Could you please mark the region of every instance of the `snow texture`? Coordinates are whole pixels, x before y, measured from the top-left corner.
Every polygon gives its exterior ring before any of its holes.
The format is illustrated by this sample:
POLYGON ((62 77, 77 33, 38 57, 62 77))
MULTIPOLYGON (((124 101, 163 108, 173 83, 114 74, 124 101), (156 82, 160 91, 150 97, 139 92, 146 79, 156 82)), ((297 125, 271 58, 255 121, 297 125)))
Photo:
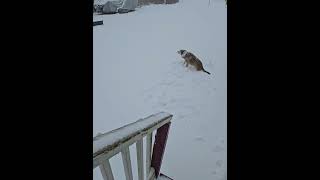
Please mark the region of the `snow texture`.
MULTIPOLYGON (((93 116, 93 137, 98 133, 104 133, 131 123, 138 119, 160 112, 167 112, 173 115, 166 148, 160 172, 176 180, 192 180, 196 179, 207 180, 226 180, 227 159, 226 155, 227 147, 227 29, 227 10, 224 0, 207 0, 180 0, 178 4, 166 5, 154 5, 144 6, 131 13, 98 16, 94 16, 94 20, 104 20, 104 25, 93 27, 93 116), (202 62, 204 67, 211 75, 184 66, 182 57, 175 52, 181 49, 185 49, 195 54, 202 62)), ((120 153, 110 159, 111 166, 116 180, 121 180, 125 179, 123 166, 120 153)), ((132 145, 130 151, 133 174, 133 178, 137 180, 137 171, 136 148, 132 145)), ((94 180, 103 180, 99 168, 94 168, 94 180)), ((144 138, 144 160, 146 143, 144 138)))

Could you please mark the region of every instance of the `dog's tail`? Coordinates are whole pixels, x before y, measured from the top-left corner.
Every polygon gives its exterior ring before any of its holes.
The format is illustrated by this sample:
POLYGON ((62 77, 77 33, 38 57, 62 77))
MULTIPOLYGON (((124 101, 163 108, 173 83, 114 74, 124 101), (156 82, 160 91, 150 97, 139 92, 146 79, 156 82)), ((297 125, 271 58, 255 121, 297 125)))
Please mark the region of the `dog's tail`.
POLYGON ((210 75, 211 74, 207 71, 203 69, 204 72, 210 75))

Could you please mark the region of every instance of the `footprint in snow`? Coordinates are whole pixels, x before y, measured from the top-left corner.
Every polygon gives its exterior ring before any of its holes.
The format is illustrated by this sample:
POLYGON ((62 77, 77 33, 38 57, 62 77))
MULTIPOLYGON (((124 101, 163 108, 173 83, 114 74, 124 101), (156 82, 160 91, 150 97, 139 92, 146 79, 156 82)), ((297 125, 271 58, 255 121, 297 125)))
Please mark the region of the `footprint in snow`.
POLYGON ((205 142, 205 139, 203 137, 197 136, 199 137, 194 138, 195 141, 204 142, 205 142))
POLYGON ((163 107, 167 105, 167 103, 165 103, 162 102, 158 104, 163 107))
POLYGON ((212 171, 211 174, 216 175, 218 173, 216 171, 212 171))
POLYGON ((223 161, 222 160, 218 160, 217 162, 216 160, 216 164, 218 167, 222 167, 223 163, 223 161))
POLYGON ((211 150, 214 152, 220 152, 224 150, 224 148, 220 146, 217 146, 211 150))

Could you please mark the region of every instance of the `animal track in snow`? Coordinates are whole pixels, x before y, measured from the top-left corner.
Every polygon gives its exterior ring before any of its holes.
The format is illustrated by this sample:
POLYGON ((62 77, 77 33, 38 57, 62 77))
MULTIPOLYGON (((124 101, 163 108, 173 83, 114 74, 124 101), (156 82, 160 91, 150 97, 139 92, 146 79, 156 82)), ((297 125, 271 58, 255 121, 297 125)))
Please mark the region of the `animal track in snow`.
POLYGON ((216 160, 216 164, 218 167, 222 167, 223 163, 223 161, 222 160, 218 160, 217 162, 216 160))
POLYGON ((167 105, 167 103, 161 102, 158 104, 163 107, 167 105))
POLYGON ((195 141, 205 142, 205 139, 203 137, 197 136, 199 137, 194 138, 195 141))
POLYGON ((210 173, 216 175, 218 173, 215 171, 213 171, 210 173))
POLYGON ((220 152, 224 150, 224 148, 220 146, 217 146, 211 150, 214 152, 220 152))

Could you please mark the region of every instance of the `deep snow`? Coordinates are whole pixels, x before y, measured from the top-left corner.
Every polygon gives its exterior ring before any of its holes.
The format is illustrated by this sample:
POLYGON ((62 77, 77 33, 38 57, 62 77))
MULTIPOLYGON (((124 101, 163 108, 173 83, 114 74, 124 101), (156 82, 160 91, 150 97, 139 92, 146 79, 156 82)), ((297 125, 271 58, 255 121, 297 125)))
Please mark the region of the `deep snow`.
MULTIPOLYGON (((168 5, 155 5, 145 6, 127 14, 122 14, 94 16, 94 20, 103 19, 104 25, 93 27, 94 76, 93 99, 93 136, 100 132, 101 134, 133 122, 137 120, 162 111, 173 114, 172 122, 162 166, 161 172, 176 180, 218 180, 226 179, 226 165, 227 101, 227 10, 224 0, 211 0, 210 7, 207 0, 180 0, 178 4, 168 5), (192 52, 201 59, 205 69, 211 73, 211 75, 184 67, 182 58, 175 51, 185 49, 192 52)), ((119 154, 111 159, 111 164, 115 179, 125 179, 121 157, 119 154)), ((137 168, 135 144, 130 149, 134 178, 137 179, 137 168)), ((94 171, 94 180, 102 179, 98 167, 94 171)))

